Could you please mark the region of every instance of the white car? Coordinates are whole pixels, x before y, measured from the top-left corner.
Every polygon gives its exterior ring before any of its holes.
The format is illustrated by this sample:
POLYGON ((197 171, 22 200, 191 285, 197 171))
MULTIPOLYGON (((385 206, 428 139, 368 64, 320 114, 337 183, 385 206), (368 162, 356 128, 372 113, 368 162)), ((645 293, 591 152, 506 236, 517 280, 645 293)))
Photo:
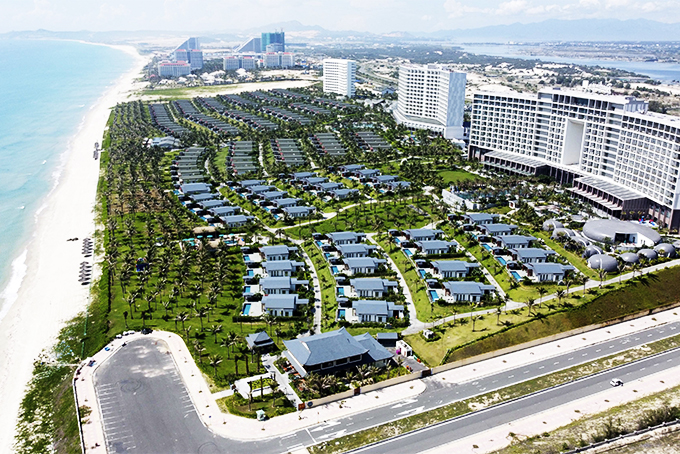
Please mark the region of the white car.
POLYGON ((615 378, 610 381, 610 385, 614 387, 622 386, 623 385, 623 381, 619 379, 615 378))

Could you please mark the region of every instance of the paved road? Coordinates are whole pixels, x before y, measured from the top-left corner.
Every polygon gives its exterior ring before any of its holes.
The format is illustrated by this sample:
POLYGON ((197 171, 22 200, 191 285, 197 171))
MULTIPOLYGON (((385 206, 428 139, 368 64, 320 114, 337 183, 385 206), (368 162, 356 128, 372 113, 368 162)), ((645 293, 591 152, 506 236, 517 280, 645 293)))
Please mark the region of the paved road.
POLYGON ((626 383, 666 370, 678 367, 680 363, 680 350, 675 350, 665 354, 641 360, 604 373, 593 376, 511 402, 467 415, 402 436, 393 438, 382 443, 354 451, 381 454, 400 452, 422 452, 514 421, 535 414, 593 395, 611 388, 609 381, 614 378, 621 378, 626 383))
MULTIPOLYGON (((557 351, 555 357, 464 383, 449 383, 436 376, 425 379, 427 390, 418 397, 334 421, 330 421, 280 437, 256 442, 241 442, 217 437, 202 424, 172 361, 163 344, 152 339, 141 339, 130 343, 98 368, 95 376, 96 384, 104 414, 105 431, 110 452, 152 453, 256 453, 261 454, 286 452, 400 418, 527 380, 581 363, 623 351, 645 343, 674 335, 680 332, 680 321, 562 354, 557 351)), ((596 392, 608 386, 608 376, 597 380, 580 382, 546 397, 510 408, 529 414, 539 410, 541 402, 549 401, 553 407, 562 394, 567 395, 570 400, 596 392)), ((624 372, 615 372, 625 381, 677 365, 680 352, 674 352, 673 362, 653 361, 644 371, 637 362, 624 372)), ((493 418, 511 417, 502 412, 492 417, 486 411, 468 416, 464 431, 466 436, 500 423, 493 418)), ((463 432, 447 429, 436 433, 438 438, 434 446, 459 438, 463 432)), ((315 418, 314 409, 303 412, 306 417, 315 418)), ((412 439, 420 441, 421 434, 405 438, 407 444, 412 439)), ((426 431, 424 437, 435 436, 426 431)), ((415 444, 422 451, 425 445, 415 444)), ((513 418, 519 418, 520 413, 515 413, 513 418)), ((399 452, 405 446, 399 445, 399 452)))

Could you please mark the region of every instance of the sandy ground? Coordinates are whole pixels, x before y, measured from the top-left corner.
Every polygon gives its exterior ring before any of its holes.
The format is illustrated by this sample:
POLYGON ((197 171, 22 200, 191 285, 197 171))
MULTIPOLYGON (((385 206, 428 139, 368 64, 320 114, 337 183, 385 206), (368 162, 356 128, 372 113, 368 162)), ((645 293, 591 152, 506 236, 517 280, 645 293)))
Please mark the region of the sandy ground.
POLYGON ((0 414, 0 453, 11 453, 18 409, 27 383, 31 377, 33 360, 46 348, 51 346, 63 323, 85 309, 89 295, 89 287, 78 282, 80 262, 86 260, 81 251, 83 238, 93 236, 95 228, 93 211, 99 170, 99 161, 93 159, 93 144, 101 141, 111 107, 126 96, 145 63, 134 48, 126 46, 111 46, 136 56, 134 67, 127 73, 91 107, 62 157, 62 171, 54 188, 46 198, 42 209, 36 215, 36 230, 28 245, 25 262, 27 273, 20 286, 16 300, 0 323, 0 400, 2 407, 0 414), (80 241, 65 241, 76 236, 80 241))
MULTIPOLYGON (((306 87, 312 85, 317 80, 296 80, 280 81, 260 82, 240 83, 231 85, 217 86, 208 86, 190 87, 174 86, 166 88, 172 89, 183 90, 184 92, 183 96, 189 97, 198 96, 212 96, 230 94, 236 94, 248 91, 297 88, 306 87)), ((143 95, 139 92, 131 95, 129 100, 140 99, 144 101, 151 101, 175 98, 179 95, 175 93, 168 95, 163 95, 163 88, 160 88, 158 94, 148 95, 143 95)))

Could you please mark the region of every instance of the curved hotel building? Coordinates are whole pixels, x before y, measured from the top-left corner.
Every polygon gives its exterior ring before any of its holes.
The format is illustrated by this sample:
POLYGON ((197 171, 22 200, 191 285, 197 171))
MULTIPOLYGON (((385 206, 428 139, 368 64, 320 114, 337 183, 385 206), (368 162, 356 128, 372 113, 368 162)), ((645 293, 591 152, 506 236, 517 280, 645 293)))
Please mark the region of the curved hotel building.
POLYGON ((645 217, 676 231, 680 225, 680 188, 677 183, 680 166, 680 118, 649 112, 647 102, 631 96, 605 95, 576 91, 567 91, 556 88, 542 90, 535 94, 480 92, 474 93, 469 152, 470 156, 480 159, 486 167, 524 175, 550 175, 565 184, 570 184, 574 195, 590 203, 602 213, 615 217, 645 217))

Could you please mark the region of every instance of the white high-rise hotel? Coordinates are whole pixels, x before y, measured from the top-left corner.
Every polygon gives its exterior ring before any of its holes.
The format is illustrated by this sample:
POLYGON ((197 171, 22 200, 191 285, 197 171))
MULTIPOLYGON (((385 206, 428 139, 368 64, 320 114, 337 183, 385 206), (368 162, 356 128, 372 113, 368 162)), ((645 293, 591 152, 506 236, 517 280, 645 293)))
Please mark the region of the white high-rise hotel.
POLYGON ((466 73, 454 71, 442 65, 410 65, 402 65, 399 70, 398 101, 395 117, 397 122, 406 126, 421 129, 427 129, 441 133, 447 139, 463 139, 463 122, 465 99, 466 73))
POLYGON ((354 83, 356 76, 356 62, 352 60, 338 59, 325 59, 323 62, 323 92, 328 93, 335 93, 349 97, 353 97, 355 93, 354 83))
POLYGON ((573 183, 573 194, 611 216, 633 218, 643 215, 666 227, 677 230, 680 225, 680 187, 678 183, 680 164, 680 118, 648 112, 648 103, 631 96, 604 95, 556 89, 545 89, 533 94, 479 92, 474 94, 469 153, 472 157, 477 157, 488 167, 521 174, 549 175, 564 183, 573 183))

